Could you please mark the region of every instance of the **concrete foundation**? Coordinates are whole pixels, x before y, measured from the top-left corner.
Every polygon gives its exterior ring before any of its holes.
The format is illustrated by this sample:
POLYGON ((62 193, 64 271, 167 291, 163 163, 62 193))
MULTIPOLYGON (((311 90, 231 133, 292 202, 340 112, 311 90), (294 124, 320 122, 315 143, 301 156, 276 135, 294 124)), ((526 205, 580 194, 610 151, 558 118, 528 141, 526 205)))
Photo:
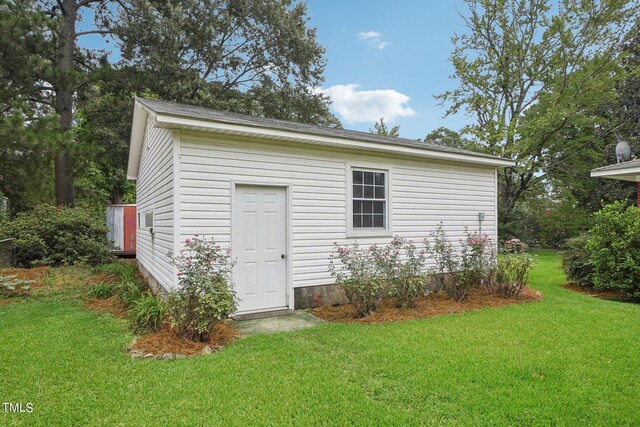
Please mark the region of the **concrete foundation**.
POLYGON ((295 309, 311 308, 326 305, 339 305, 348 303, 348 300, 343 290, 337 285, 333 284, 331 285, 322 285, 299 288, 294 288, 294 299, 295 309))
POLYGON ((142 276, 149 286, 153 292, 155 294, 166 300, 169 294, 151 274, 143 267, 139 261, 136 261, 137 267, 142 276))

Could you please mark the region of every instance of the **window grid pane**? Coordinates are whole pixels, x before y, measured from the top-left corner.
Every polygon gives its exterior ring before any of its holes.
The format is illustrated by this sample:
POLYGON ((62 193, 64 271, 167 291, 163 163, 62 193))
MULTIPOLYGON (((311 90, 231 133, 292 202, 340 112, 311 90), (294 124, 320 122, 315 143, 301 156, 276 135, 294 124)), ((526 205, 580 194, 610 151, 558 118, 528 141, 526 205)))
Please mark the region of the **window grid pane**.
POLYGON ((352 171, 353 181, 353 209, 352 216, 354 228, 386 228, 386 179, 384 172, 352 171))

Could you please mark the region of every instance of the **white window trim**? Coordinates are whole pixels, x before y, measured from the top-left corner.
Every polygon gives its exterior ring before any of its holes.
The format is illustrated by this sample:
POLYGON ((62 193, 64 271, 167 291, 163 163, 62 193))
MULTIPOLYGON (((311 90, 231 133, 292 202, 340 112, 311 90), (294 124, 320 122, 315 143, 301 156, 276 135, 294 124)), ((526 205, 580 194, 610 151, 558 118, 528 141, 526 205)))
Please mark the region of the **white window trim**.
POLYGON ((155 213, 155 209, 151 208, 153 209, 149 209, 139 212, 138 223, 138 228, 142 230, 148 230, 152 232, 153 233, 155 226, 156 217, 155 213), (148 214, 151 213, 152 215, 152 223, 150 227, 146 222, 146 215, 148 214))
POLYGON ((393 236, 392 203, 392 168, 375 164, 361 163, 352 164, 346 163, 346 183, 347 181, 346 202, 347 238, 368 237, 389 237, 393 236), (354 229, 353 224, 353 170, 359 171, 374 172, 383 172, 385 175, 385 220, 386 228, 360 228, 354 229))

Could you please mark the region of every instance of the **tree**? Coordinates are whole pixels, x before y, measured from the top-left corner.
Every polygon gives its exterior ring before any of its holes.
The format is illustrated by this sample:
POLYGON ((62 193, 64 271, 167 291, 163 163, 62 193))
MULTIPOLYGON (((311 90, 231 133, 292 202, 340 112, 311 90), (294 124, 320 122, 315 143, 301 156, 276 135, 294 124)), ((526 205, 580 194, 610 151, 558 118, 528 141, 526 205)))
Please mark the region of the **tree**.
POLYGON ((328 110, 326 97, 311 90, 322 85, 325 65, 324 50, 316 41, 316 30, 307 26, 306 5, 288 0, 270 0, 257 2, 248 0, 171 0, 160 2, 145 0, 130 0, 130 8, 121 10, 118 19, 112 27, 120 42, 123 64, 146 73, 145 83, 148 90, 163 99, 200 105, 219 109, 324 125, 339 125, 338 121, 328 110))
POLYGON ((55 119, 48 92, 49 87, 41 80, 39 72, 42 68, 41 54, 47 52, 49 47, 44 36, 52 24, 34 8, 31 1, 16 1, 0 0, 0 77, 3 83, 0 87, 0 192, 8 197, 11 211, 28 209, 47 201, 52 188, 51 181, 52 166, 50 159, 52 148, 58 143, 55 119))
POLYGON ((398 137, 399 133, 400 126, 396 125, 390 128, 388 126, 385 122, 382 116, 379 121, 374 124, 374 128, 369 130, 370 133, 374 134, 387 136, 398 137))
MULTIPOLYGON (((575 151, 559 161, 548 162, 546 168, 546 176, 555 188, 568 192, 575 200, 577 207, 586 209, 591 212, 599 210, 606 204, 617 200, 626 199, 635 204, 636 192, 636 183, 604 179, 595 179, 590 176, 590 169, 616 163, 615 146, 621 139, 630 143, 632 155, 640 155, 640 77, 640 25, 636 25, 628 34, 627 40, 622 47, 620 62, 623 72, 615 87, 616 98, 608 104, 603 103, 596 113, 612 124, 618 124, 614 131, 592 145, 575 151)), ((593 130, 582 129, 581 132, 593 132, 593 130)), ((554 157, 560 157, 564 153, 559 153, 554 157)))
MULTIPOLYGON (((146 0, 127 1, 127 8, 119 8, 115 17, 105 12, 101 19, 107 22, 117 40, 123 59, 112 67, 101 67, 103 79, 78 99, 82 129, 81 140, 95 148, 90 171, 100 171, 100 178, 107 185, 114 201, 119 201, 130 187, 126 177, 132 99, 133 95, 153 97, 223 110, 320 125, 340 126, 339 122, 329 111, 327 98, 308 89, 322 84, 325 63, 324 50, 315 40, 315 29, 307 27, 306 5, 279 0, 259 2, 220 0, 201 0, 154 2, 146 0)), ((82 190, 83 196, 96 193, 82 190)))
POLYGON ((622 65, 627 73, 625 78, 618 86, 616 91, 619 95, 619 102, 617 110, 618 114, 626 119, 625 124, 625 128, 621 130, 622 135, 627 137, 637 144, 640 137, 640 22, 638 22, 630 32, 626 42, 623 48, 622 65))
POLYGON ((503 221, 508 221, 515 205, 532 186, 544 179, 543 173, 550 164, 560 164, 575 153, 602 143, 619 124, 600 114, 600 107, 613 103, 616 97, 614 89, 624 72, 618 65, 621 44, 628 29, 638 16, 636 1, 607 0, 583 2, 561 1, 554 7, 549 0, 466 0, 469 11, 465 19, 467 33, 453 35, 454 48, 451 58, 460 87, 437 96, 443 102, 450 103, 449 115, 465 109, 476 121, 465 130, 479 139, 478 149, 491 154, 513 158, 517 166, 499 171, 500 216, 503 221))
POLYGON ((50 22, 49 30, 44 33, 46 49, 40 52, 40 60, 38 69, 40 81, 45 82, 53 100, 52 104, 58 119, 58 131, 62 137, 55 155, 55 197, 57 205, 73 206, 75 202, 73 179, 73 153, 75 149, 73 130, 75 105, 75 100, 78 90, 92 81, 94 72, 103 53, 98 50, 78 48, 77 42, 80 37, 92 34, 109 34, 104 21, 94 20, 94 27, 78 32, 77 27, 83 16, 92 14, 99 15, 114 2, 103 0, 40 0, 29 6, 50 22))
MULTIPOLYGON (((144 95, 220 109, 338 127, 340 122, 328 111, 328 98, 309 89, 322 85, 325 62, 324 50, 316 41, 314 28, 307 27, 306 5, 288 0, 269 0, 262 2, 243 0, 172 0, 162 1, 140 0, 0 0, 3 14, 2 52, 11 54, 1 59, 4 65, 23 64, 11 69, 12 77, 10 89, 25 90, 24 99, 29 97, 31 116, 39 118, 56 115, 58 124, 50 129, 55 142, 50 143, 46 152, 55 159, 55 197, 57 205, 75 204, 74 182, 81 186, 82 197, 95 195, 85 177, 98 177, 116 202, 128 188, 125 173, 133 96, 144 95), (89 34, 107 37, 106 41, 115 41, 115 54, 123 59, 113 63, 105 50, 80 48, 79 38, 89 34), (23 43, 24 36, 14 32, 16 16, 29 18, 32 43, 23 43), (28 48, 28 61, 15 61, 23 47, 28 48)), ((0 88, 0 97, 13 100, 16 94, 4 94, 0 88)), ((16 127, 15 121, 8 124, 9 129, 16 127)))
POLYGON ((459 149, 476 149, 477 147, 469 140, 465 138, 459 133, 445 127, 439 127, 431 132, 424 138, 424 142, 427 142, 459 149))

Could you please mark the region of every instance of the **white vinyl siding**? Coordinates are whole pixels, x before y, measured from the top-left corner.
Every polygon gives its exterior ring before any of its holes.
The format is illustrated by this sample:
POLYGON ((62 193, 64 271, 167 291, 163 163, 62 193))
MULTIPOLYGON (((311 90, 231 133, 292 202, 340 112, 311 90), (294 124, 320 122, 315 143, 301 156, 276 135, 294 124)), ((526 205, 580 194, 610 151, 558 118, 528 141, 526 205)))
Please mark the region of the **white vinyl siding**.
POLYGON ((442 221, 451 240, 455 243, 464 236, 464 226, 478 230, 478 212, 486 212, 482 230, 496 238, 496 188, 494 167, 401 157, 381 156, 322 147, 280 143, 276 141, 261 142, 182 131, 180 151, 180 220, 181 242, 193 234, 212 236, 224 247, 229 247, 231 239, 231 208, 232 186, 234 182, 285 185, 290 186, 291 242, 290 260, 293 287, 299 287, 334 283, 327 270, 328 260, 334 241, 343 244, 358 241, 363 245, 388 243, 390 237, 347 237, 349 209, 348 182, 351 166, 365 166, 370 169, 388 171, 388 225, 394 234, 420 241, 442 221))
POLYGON ((173 262, 167 253, 174 250, 173 183, 173 149, 172 130, 154 127, 155 123, 152 118, 148 118, 140 162, 137 184, 137 209, 141 216, 138 226, 137 235, 137 259, 142 265, 166 290, 173 286, 174 278, 173 262), (153 217, 153 231, 148 227, 152 224, 146 224, 147 214, 149 218, 153 217))

